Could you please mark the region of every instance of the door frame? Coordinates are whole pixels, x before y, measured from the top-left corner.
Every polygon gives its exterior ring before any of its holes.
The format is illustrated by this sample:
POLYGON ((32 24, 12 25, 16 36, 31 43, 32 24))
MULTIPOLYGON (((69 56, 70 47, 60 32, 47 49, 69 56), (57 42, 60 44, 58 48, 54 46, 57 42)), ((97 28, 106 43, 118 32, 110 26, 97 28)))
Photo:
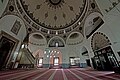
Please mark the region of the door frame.
POLYGON ((15 63, 13 62, 16 60, 11 58, 14 56, 14 53, 16 49, 19 42, 19 40, 18 40, 12 36, 10 35, 6 32, 1 30, 0 35, 0 41, 4 36, 10 43, 11 41, 14 45, 13 46, 9 51, 7 55, 6 60, 5 58, 3 65, 6 66, 2 68, 14 68, 15 63))

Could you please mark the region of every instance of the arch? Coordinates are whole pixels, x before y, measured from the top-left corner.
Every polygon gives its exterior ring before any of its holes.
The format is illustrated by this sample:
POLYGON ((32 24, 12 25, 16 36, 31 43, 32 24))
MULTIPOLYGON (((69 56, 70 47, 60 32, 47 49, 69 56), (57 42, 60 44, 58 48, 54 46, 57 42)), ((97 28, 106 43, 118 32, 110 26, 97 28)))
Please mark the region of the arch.
POLYGON ((45 36, 39 32, 33 32, 35 33, 31 33, 30 36, 35 35, 33 34, 38 34, 43 37, 43 39, 47 40, 46 39, 45 36))
POLYGON ((69 45, 73 45, 78 44, 82 42, 84 38, 82 34, 79 32, 72 32, 67 38, 66 43, 69 45))
POLYGON ((45 37, 39 32, 33 32, 35 33, 31 33, 29 37, 29 42, 34 45, 38 45, 39 46, 41 44, 47 44, 47 41, 45 37), (34 43, 35 42, 37 43, 34 43))
POLYGON ((81 50, 81 55, 80 53, 81 57, 79 58, 83 58, 83 59, 85 63, 84 67, 90 66, 91 68, 90 58, 89 54, 90 55, 88 52, 88 51, 84 45, 81 50))
POLYGON ((84 30, 84 35, 87 39, 88 38, 101 26, 104 22, 101 14, 97 12, 94 12, 89 15, 87 17, 85 21, 84 30))
POLYGON ((36 51, 40 49, 38 48, 41 48, 45 46, 46 44, 47 46, 47 41, 45 37, 39 32, 33 32, 35 33, 31 33, 29 37, 29 43, 28 47, 31 52, 35 52, 36 51))
POLYGON ((57 36, 56 36, 52 38, 51 38, 48 43, 48 47, 65 47, 65 42, 61 37, 57 36), (57 46, 56 44, 57 42, 57 46))
POLYGON ((50 56, 50 61, 51 67, 54 67, 54 58, 58 58, 59 59, 58 66, 59 67, 61 67, 62 61, 62 54, 60 50, 58 49, 52 49, 50 56))
POLYGON ((108 70, 112 71, 114 66, 117 66, 119 64, 113 51, 110 45, 111 45, 109 38, 103 33, 101 32, 95 32, 97 33, 93 34, 91 42, 91 46, 93 50, 95 56, 93 58, 93 63, 96 64, 92 66, 95 66, 93 67, 99 70, 108 70))
POLYGON ((33 53, 34 58, 36 56, 40 57, 44 57, 44 51, 41 49, 39 49, 34 52, 33 53))
POLYGON ((38 67, 42 67, 43 65, 44 52, 42 49, 39 49, 35 51, 31 54, 35 57, 36 65, 38 67))
POLYGON ((91 46, 94 52, 95 49, 96 50, 103 48, 111 44, 109 39, 104 33, 100 32, 95 32, 97 33, 93 34, 91 41, 91 46))

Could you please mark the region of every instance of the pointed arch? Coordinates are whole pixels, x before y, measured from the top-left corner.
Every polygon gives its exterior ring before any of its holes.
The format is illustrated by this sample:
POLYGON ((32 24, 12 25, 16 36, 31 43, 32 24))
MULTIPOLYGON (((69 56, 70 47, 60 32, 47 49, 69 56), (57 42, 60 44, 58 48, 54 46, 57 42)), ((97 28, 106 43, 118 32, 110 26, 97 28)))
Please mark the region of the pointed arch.
POLYGON ((97 33, 93 34, 91 41, 91 46, 93 50, 94 52, 94 50, 98 50, 99 49, 107 46, 111 44, 109 39, 104 33, 100 32, 95 32, 97 33))

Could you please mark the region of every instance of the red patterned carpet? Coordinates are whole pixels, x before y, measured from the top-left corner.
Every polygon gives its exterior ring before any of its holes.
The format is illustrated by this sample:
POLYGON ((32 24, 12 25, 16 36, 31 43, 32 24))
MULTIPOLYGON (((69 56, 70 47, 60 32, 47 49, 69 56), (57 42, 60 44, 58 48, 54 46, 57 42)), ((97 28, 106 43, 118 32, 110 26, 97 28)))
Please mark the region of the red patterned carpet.
POLYGON ((42 68, 44 69, 39 69, 23 70, 12 70, 4 71, 0 71, 0 80, 120 80, 120 74, 117 74, 111 71, 97 71, 89 69, 82 68, 78 68, 62 69, 46 69, 42 68))

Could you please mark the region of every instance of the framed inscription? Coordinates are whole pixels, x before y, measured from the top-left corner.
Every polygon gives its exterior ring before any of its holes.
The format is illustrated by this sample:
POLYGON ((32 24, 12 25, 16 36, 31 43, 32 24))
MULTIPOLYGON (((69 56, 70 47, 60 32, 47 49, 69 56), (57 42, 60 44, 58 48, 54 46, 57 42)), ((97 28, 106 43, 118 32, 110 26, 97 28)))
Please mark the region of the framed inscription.
POLYGON ((17 35, 21 27, 20 21, 16 20, 11 30, 11 32, 12 32, 17 35))

